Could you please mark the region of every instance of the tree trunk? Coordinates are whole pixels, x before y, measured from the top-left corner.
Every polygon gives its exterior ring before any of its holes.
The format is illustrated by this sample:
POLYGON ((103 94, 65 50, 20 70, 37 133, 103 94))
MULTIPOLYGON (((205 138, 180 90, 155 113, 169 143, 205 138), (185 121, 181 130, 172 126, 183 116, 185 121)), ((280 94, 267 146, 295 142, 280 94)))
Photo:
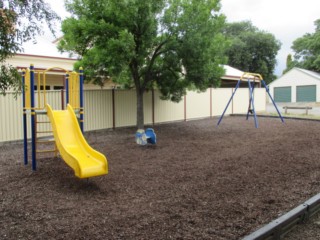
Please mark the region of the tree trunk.
POLYGON ((140 129, 144 129, 144 116, 143 101, 143 97, 144 91, 140 89, 136 88, 137 104, 137 128, 140 129))

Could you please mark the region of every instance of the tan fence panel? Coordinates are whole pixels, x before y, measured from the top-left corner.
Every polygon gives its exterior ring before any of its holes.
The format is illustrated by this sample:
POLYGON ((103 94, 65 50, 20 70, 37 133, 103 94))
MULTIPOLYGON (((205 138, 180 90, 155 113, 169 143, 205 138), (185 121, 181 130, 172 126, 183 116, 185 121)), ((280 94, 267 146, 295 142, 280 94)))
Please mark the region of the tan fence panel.
POLYGON ((247 88, 239 88, 236 92, 233 99, 233 114, 242 114, 247 113, 249 104, 249 89, 247 88))
POLYGON ((155 92, 155 122, 158 123, 176 121, 183 120, 184 118, 184 102, 183 100, 178 103, 176 103, 169 101, 161 100, 160 97, 160 93, 156 91, 155 92))
POLYGON ((209 89, 205 92, 201 92, 201 93, 193 91, 189 91, 187 92, 186 101, 186 115, 187 119, 191 119, 200 118, 210 117, 210 89, 209 89))
MULTIPOLYGON (((113 118, 115 118, 115 127, 133 126, 136 125, 136 94, 134 90, 114 90, 114 108, 115 116, 113 116, 112 90, 84 90, 84 123, 85 131, 104 129, 113 127, 113 118)), ((184 99, 178 103, 161 100, 159 91, 154 91, 154 102, 152 99, 152 92, 148 92, 144 94, 144 116, 145 124, 152 124, 153 120, 157 123, 180 121, 184 120, 186 115, 187 119, 210 117, 210 88, 204 93, 188 92, 185 103, 184 99)), ((12 93, 9 93, 5 96, 0 96, 0 142, 20 140, 23 139, 23 112, 21 95, 15 100, 12 93)), ((212 89, 212 104, 212 116, 220 116, 223 112, 232 94, 233 89, 227 88, 212 89)), ((238 113, 246 113, 248 108, 249 98, 248 88, 238 89, 225 114, 238 113)), ((266 94, 265 89, 259 89, 255 88, 255 107, 256 111, 264 111, 266 107, 266 94)), ((61 100, 61 91, 47 91, 47 102, 56 110, 61 109, 62 105, 61 100)), ((51 130, 50 124, 38 124, 38 131, 51 130)), ((30 137, 30 114, 27 115, 28 123, 28 137, 30 137)), ((38 120, 43 121, 48 121, 47 116, 38 116, 38 120)), ((52 135, 49 133, 38 136, 52 135)))
POLYGON ((112 98, 112 90, 84 90, 84 127, 85 131, 97 130, 101 129, 112 128, 113 126, 112 98))
MULTIPOLYGON (((232 94, 233 89, 227 88, 223 88, 219 89, 212 89, 212 115, 215 116, 221 116, 232 94)), ((231 102, 225 114, 231 114, 232 112, 232 104, 231 102)))
POLYGON ((135 91, 125 90, 118 90, 116 91, 115 92, 115 122, 116 122, 115 126, 117 127, 132 126, 136 125, 136 103, 137 105, 136 95, 135 91))
POLYGON ((23 122, 22 124, 23 115, 22 102, 21 95, 18 95, 16 100, 14 97, 14 94, 9 92, 4 96, 0 95, 0 142, 7 141, 11 141, 18 140, 23 138, 23 122))
POLYGON ((144 93, 144 123, 147 124, 151 124, 153 123, 152 114, 153 114, 152 109, 152 93, 151 91, 144 93))
POLYGON ((266 110, 266 96, 267 94, 265 88, 257 88, 254 90, 254 94, 255 110, 257 112, 262 112, 266 110))

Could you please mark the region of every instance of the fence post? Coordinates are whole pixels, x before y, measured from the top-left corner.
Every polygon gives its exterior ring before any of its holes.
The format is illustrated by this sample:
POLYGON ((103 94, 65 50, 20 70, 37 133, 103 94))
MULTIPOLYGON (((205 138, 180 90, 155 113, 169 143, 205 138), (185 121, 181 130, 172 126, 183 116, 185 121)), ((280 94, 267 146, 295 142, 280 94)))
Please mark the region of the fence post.
POLYGON ((212 118, 212 87, 210 87, 210 118, 212 118))
POLYGON ((184 121, 188 120, 187 119, 187 98, 185 94, 184 96, 184 121))
POLYGON ((112 109, 113 123, 113 128, 114 130, 116 126, 115 119, 116 121, 115 116, 115 88, 113 88, 112 91, 112 109))

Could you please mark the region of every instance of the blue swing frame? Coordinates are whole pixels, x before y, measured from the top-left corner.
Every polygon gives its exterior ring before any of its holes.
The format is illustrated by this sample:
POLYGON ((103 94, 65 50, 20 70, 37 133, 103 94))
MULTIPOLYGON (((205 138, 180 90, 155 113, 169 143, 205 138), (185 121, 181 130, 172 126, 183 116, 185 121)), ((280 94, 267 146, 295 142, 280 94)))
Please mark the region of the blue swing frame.
POLYGON ((263 86, 268 94, 283 124, 284 120, 276 104, 269 91, 268 87, 263 79, 260 74, 251 73, 245 72, 242 76, 238 81, 234 90, 223 112, 218 121, 217 126, 219 126, 236 92, 239 87, 242 80, 246 78, 247 78, 249 91, 250 96, 249 97, 249 104, 246 119, 247 121, 249 118, 249 113, 253 114, 254 118, 255 126, 257 128, 259 127, 256 113, 254 105, 254 88, 255 88, 254 84, 256 79, 258 79, 263 85, 263 86), (252 105, 252 110, 251 108, 252 105))

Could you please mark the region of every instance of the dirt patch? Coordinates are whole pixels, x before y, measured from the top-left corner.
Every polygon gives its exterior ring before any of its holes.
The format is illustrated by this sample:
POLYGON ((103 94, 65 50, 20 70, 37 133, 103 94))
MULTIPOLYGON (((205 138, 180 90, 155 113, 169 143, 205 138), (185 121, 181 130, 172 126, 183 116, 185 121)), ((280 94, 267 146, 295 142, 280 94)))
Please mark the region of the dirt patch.
POLYGON ((93 147, 107 156, 109 163, 109 175, 83 180, 76 178, 70 168, 59 158, 46 157, 38 160, 38 169, 33 173, 30 165, 23 166, 23 144, 17 144, 0 146, 0 239, 7 239, 216 239, 238 239, 248 234, 300 204, 319 192, 320 171, 320 133, 320 122, 288 120, 283 125, 279 119, 267 118, 259 118, 259 129, 255 129, 253 120, 246 121, 244 117, 229 117, 224 119, 220 126, 216 127, 217 119, 209 119, 154 126, 157 137, 157 146, 138 146, 134 140, 135 128, 126 128, 86 134, 87 140, 93 147))

